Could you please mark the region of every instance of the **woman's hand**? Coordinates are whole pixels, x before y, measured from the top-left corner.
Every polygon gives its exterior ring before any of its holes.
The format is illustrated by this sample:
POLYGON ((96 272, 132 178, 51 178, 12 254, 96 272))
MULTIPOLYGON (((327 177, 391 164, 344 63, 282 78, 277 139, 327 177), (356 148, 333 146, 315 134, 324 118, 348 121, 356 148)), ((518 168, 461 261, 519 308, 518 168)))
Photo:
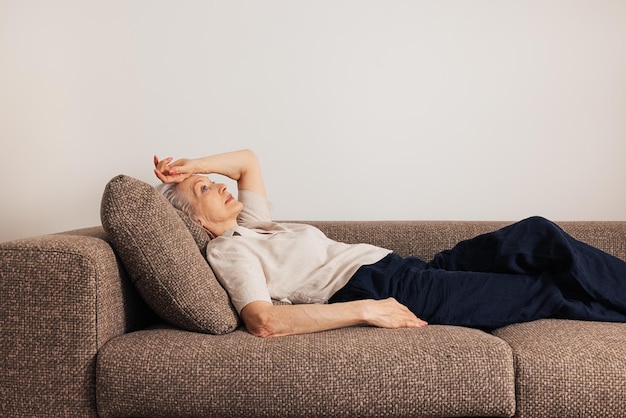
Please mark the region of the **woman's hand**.
POLYGON ((173 158, 169 157, 160 161, 156 155, 154 156, 155 174, 163 183, 178 183, 183 181, 190 176, 199 172, 197 161, 185 158, 172 162, 173 158))
POLYGON ((426 326, 427 322, 420 319, 405 306, 401 304, 392 298, 381 300, 366 300, 362 302, 369 304, 365 310, 366 320, 367 325, 385 328, 422 327, 426 326))

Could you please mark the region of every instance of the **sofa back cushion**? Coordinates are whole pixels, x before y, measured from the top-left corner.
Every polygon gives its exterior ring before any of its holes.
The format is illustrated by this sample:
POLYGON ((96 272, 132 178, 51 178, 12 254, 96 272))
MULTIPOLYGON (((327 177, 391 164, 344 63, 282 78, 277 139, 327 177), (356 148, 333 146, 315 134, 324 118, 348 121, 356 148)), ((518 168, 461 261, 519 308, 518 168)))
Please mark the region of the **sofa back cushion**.
POLYGON ((101 221, 113 247, 139 292, 148 304, 160 317, 174 325, 187 330, 215 334, 223 334, 234 330, 239 324, 239 319, 226 292, 218 282, 202 253, 208 241, 208 234, 196 225, 181 212, 177 210, 151 185, 126 175, 118 175, 109 181, 104 190, 101 206, 101 221))

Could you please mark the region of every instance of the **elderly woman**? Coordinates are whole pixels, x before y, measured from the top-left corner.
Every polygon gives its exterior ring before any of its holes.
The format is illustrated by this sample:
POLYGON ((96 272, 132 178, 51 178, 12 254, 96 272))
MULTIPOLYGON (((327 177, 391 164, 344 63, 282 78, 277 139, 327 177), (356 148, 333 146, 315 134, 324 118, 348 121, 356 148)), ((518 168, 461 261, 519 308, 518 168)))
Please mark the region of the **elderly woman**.
POLYGON ((366 244, 346 244, 331 240, 312 225, 272 222, 260 165, 254 152, 243 150, 194 159, 154 159, 156 176, 164 183, 158 187, 174 206, 186 213, 213 236, 207 248, 208 261, 249 331, 263 337, 312 332, 362 324, 388 328, 423 327, 428 323, 449 324, 489 329, 513 323, 546 318, 562 318, 626 322, 626 262, 576 240, 547 219, 534 217, 460 243, 450 250, 439 253, 428 263, 414 257, 402 258, 389 250, 366 244), (237 181, 238 197, 234 197, 224 184, 213 183, 206 175, 223 175, 237 181), (289 304, 274 305, 271 300, 281 300, 289 304))

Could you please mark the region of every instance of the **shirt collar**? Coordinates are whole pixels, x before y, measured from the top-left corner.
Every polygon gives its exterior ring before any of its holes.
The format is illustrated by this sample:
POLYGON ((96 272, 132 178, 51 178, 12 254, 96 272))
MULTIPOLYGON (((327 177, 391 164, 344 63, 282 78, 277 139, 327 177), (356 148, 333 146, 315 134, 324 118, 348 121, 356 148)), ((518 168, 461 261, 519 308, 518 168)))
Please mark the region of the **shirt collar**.
POLYGON ((235 226, 237 227, 230 228, 223 233, 222 236, 226 237, 241 236, 251 236, 255 235, 254 231, 242 226, 235 226))

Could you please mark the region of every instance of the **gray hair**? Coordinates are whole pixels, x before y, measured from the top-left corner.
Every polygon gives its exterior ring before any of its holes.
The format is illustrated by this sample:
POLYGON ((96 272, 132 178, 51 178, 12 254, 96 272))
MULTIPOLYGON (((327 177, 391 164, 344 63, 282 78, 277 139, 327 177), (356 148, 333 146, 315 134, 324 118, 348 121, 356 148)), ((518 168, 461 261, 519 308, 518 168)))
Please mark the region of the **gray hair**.
POLYGON ((186 214, 197 226, 208 233, 209 239, 215 239, 216 235, 202 225, 197 215, 193 206, 179 187, 180 183, 162 183, 154 187, 156 190, 162 194, 170 203, 175 208, 186 214))
POLYGON ((191 203, 178 187, 180 183, 162 183, 154 187, 155 189, 165 196, 168 201, 177 209, 189 216, 192 220, 198 223, 199 221, 194 208, 191 203))

